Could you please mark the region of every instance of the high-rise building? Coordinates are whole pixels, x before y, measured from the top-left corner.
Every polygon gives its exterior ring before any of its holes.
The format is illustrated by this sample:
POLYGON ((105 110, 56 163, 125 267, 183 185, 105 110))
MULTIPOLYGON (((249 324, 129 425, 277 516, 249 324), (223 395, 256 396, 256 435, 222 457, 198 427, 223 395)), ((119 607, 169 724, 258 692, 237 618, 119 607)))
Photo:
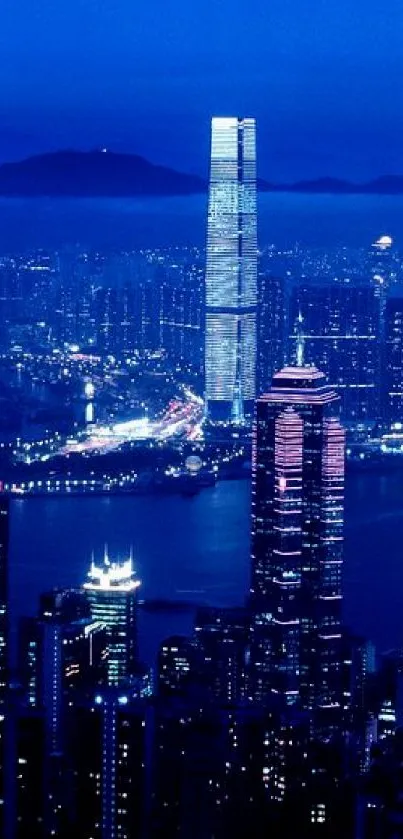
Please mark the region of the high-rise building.
POLYGON ((108 640, 106 624, 92 620, 84 591, 67 589, 48 592, 41 596, 39 617, 23 617, 19 624, 19 669, 21 685, 28 705, 46 710, 50 730, 56 724, 57 731, 56 743, 62 723, 57 707, 76 692, 85 693, 95 685, 107 682, 108 640))
POLYGON ((73 797, 77 823, 77 837, 95 837, 102 839, 135 839, 144 835, 144 823, 146 807, 146 711, 141 691, 133 696, 133 690, 114 687, 108 687, 97 692, 92 699, 72 709, 70 713, 70 753, 75 772, 75 793, 73 797))
POLYGON ((185 636, 171 636, 163 641, 159 650, 158 659, 158 697, 187 696, 195 675, 195 657, 196 653, 195 646, 190 639, 185 636))
POLYGON ((46 835, 71 836, 71 817, 69 801, 68 740, 66 733, 66 710, 76 705, 78 700, 92 693, 95 685, 107 683, 107 635, 105 625, 91 620, 85 592, 67 589, 48 592, 41 596, 39 617, 22 619, 20 626, 19 651, 21 684, 23 701, 22 712, 14 722, 14 737, 18 736, 19 726, 26 723, 28 736, 32 726, 36 729, 38 722, 35 714, 40 714, 42 735, 41 754, 29 758, 42 763, 43 771, 43 782, 46 789, 41 816, 43 820, 46 835))
POLYGON ((5 792, 5 759, 6 711, 8 680, 8 555, 9 533, 9 517, 10 513, 9 500, 4 496, 0 496, 0 835, 3 831, 4 806, 5 792))
POLYGON ((199 609, 196 616, 195 635, 197 646, 202 656, 203 663, 202 674, 205 680, 207 689, 210 696, 221 703, 230 705, 242 702, 246 695, 246 651, 248 647, 249 635, 249 617, 247 611, 241 608, 220 608, 204 607, 199 609))
POLYGON ((102 564, 98 565, 93 561, 88 575, 89 579, 83 586, 87 594, 93 620, 104 624, 107 628, 108 642, 108 684, 117 685, 134 674, 137 662, 137 591, 141 582, 136 578, 131 557, 123 562, 110 561, 106 553, 102 564))
POLYGON ((207 413, 211 420, 238 420, 252 411, 255 396, 256 356, 257 258, 256 169, 256 139, 255 120, 248 118, 212 118, 211 163, 207 230, 206 276, 205 393, 207 413))
POLYGON ((290 313, 291 357, 297 360, 297 349, 302 338, 304 363, 317 365, 337 390, 341 398, 341 413, 343 421, 353 427, 363 423, 372 424, 380 418, 380 300, 375 287, 363 285, 351 286, 333 282, 325 285, 312 283, 295 288, 291 296, 290 313))
POLYGON ((273 377, 271 390, 257 400, 253 447, 252 522, 252 581, 251 588, 252 634, 251 658, 253 689, 255 698, 264 702, 271 693, 280 696, 285 704, 309 711, 326 711, 326 719, 337 719, 342 703, 341 571, 343 556, 344 457, 345 435, 336 415, 339 400, 335 391, 327 385, 323 374, 313 367, 286 367, 273 377))
POLYGON ((390 423, 403 423, 403 299, 392 297, 387 301, 385 315, 385 376, 384 409, 385 419, 390 423))

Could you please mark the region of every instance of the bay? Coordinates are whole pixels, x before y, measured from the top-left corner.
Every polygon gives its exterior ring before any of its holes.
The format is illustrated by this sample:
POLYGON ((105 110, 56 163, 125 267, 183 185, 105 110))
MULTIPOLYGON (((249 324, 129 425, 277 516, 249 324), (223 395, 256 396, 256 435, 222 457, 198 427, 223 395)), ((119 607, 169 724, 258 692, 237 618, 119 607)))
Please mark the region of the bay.
MULTIPOLYGON (((141 595, 146 598, 182 599, 215 605, 235 605, 243 602, 249 586, 250 482, 243 480, 222 482, 194 497, 170 496, 22 499, 14 500, 12 505, 10 559, 10 600, 14 631, 18 616, 35 613, 40 592, 55 586, 78 586, 85 580, 93 552, 101 558, 106 543, 111 557, 127 557, 132 545, 136 570, 142 582, 141 595)), ((353 630, 373 640, 380 651, 400 645, 403 640, 403 473, 349 473, 346 490, 344 588, 344 619, 353 630)), ((192 631, 193 612, 166 612, 140 616, 140 643, 142 656, 151 663, 161 639, 172 633, 192 631)))

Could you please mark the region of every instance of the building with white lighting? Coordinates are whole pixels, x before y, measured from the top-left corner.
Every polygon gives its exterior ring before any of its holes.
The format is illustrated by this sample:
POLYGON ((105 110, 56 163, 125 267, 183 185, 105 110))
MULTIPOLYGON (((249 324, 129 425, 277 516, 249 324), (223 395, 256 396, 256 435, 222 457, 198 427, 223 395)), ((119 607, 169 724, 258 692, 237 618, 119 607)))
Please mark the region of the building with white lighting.
POLYGON ((250 118, 216 118, 212 118, 211 144, 211 162, 208 213, 205 294, 206 312, 205 335, 205 394, 207 415, 213 421, 241 421, 244 416, 252 413, 256 387, 256 365, 257 257, 256 160, 256 133, 255 120, 250 118))
POLYGON ((81 836, 94 837, 101 839, 141 839, 144 835, 147 787, 146 789, 146 710, 141 691, 122 688, 103 688, 92 699, 77 706, 70 711, 75 735, 72 741, 71 748, 76 773, 75 804, 81 836))
POLYGON ((106 551, 103 562, 99 565, 92 561, 87 581, 83 587, 87 594, 93 620, 102 623, 107 627, 108 645, 108 684, 113 685, 118 685, 135 673, 137 661, 137 593, 140 583, 134 572, 132 556, 121 562, 110 561, 106 551))

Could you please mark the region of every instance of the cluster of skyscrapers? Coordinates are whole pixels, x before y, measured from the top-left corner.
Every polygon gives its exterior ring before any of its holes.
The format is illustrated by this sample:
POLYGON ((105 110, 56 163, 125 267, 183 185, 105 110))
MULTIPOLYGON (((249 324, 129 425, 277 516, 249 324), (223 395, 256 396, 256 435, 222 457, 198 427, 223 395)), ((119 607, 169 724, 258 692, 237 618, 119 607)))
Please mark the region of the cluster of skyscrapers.
POLYGON ((1 498, 1 591, 3 618, 0 629, 2 726, 0 730, 3 833, 4 837, 109 837, 244 836, 264 836, 269 831, 298 831, 302 837, 380 837, 396 814, 373 767, 375 748, 387 767, 389 743, 397 745, 396 730, 402 713, 400 660, 387 660, 381 673, 376 675, 370 645, 350 634, 342 624, 342 591, 345 434, 338 417, 340 398, 315 366, 287 366, 274 375, 271 388, 256 401, 254 424, 251 531, 251 589, 243 607, 199 609, 192 637, 170 636, 161 644, 155 681, 139 659, 137 636, 139 582, 131 558, 92 560, 86 580, 78 590, 54 590, 42 596, 37 617, 20 621, 17 676, 10 682, 8 667, 7 553, 9 500, 1 498))
POLYGON ((353 430, 373 427, 377 422, 389 424, 401 421, 401 398, 403 379, 403 336, 401 316, 403 298, 389 283, 393 273, 386 262, 390 240, 377 244, 366 266, 368 276, 358 279, 345 276, 307 281, 302 277, 280 278, 259 267, 257 243, 256 184, 256 132, 254 119, 216 118, 212 120, 211 165, 207 231, 205 297, 205 387, 206 413, 211 421, 240 421, 251 416, 255 395, 266 391, 274 373, 286 362, 314 364, 322 370, 341 396, 343 421, 353 430))
POLYGON ((101 562, 93 560, 86 580, 78 590, 54 590, 42 596, 37 617, 20 622, 17 677, 11 680, 9 667, 8 560, 9 501, 0 497, 0 809, 4 839, 47 839, 51 836, 82 839, 136 839, 142 837, 193 837, 197 839, 274 835, 360 839, 385 839, 401 828, 402 778, 395 771, 403 755, 398 732, 403 712, 400 656, 388 656, 376 673, 371 645, 349 633, 342 621, 345 430, 339 419, 341 399, 349 424, 376 422, 386 410, 389 421, 400 416, 403 393, 403 305, 380 294, 376 278, 366 287, 337 283, 288 289, 272 275, 262 278, 258 312, 255 125, 252 119, 213 119, 211 176, 208 215, 205 320, 205 390, 207 418, 212 422, 240 423, 252 417, 251 584, 245 603, 238 608, 202 608, 197 613, 193 635, 168 637, 161 645, 155 681, 139 659, 137 622, 139 585, 131 557, 117 562, 106 553, 101 562), (387 357, 386 397, 376 384, 387 357), (292 315, 285 319, 286 298, 292 315))

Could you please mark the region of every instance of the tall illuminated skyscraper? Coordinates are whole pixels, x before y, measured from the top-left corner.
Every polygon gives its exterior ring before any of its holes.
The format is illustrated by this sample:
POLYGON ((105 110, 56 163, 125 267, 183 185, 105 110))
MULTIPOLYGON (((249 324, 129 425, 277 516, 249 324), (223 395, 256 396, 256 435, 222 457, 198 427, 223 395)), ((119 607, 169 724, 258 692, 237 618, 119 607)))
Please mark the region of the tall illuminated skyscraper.
POLYGON ((88 576, 89 580, 83 586, 87 594, 93 620, 106 626, 108 641, 108 684, 113 685, 119 685, 134 673, 137 661, 137 592, 140 582, 135 575, 131 557, 123 562, 111 562, 105 552, 103 564, 97 566, 93 560, 88 576))
POLYGON ((337 418, 338 396, 315 367, 286 367, 273 377, 271 389, 257 401, 254 436, 252 501, 252 575, 251 598, 253 639, 251 653, 255 695, 262 700, 272 693, 281 696, 285 704, 321 713, 328 720, 337 721, 342 705, 342 645, 341 628, 344 497, 344 431, 337 418))
POLYGON ((5 788, 6 774, 5 760, 6 756, 5 749, 5 737, 6 709, 8 682, 8 558, 9 536, 9 499, 5 496, 0 496, 0 835, 3 835, 4 823, 4 805, 7 792, 5 788))
POLYGON ((255 120, 250 118, 212 118, 211 162, 207 234, 205 369, 205 393, 207 413, 211 420, 241 420, 244 415, 252 412, 255 395, 256 363, 257 254, 256 165, 256 135, 255 120))

